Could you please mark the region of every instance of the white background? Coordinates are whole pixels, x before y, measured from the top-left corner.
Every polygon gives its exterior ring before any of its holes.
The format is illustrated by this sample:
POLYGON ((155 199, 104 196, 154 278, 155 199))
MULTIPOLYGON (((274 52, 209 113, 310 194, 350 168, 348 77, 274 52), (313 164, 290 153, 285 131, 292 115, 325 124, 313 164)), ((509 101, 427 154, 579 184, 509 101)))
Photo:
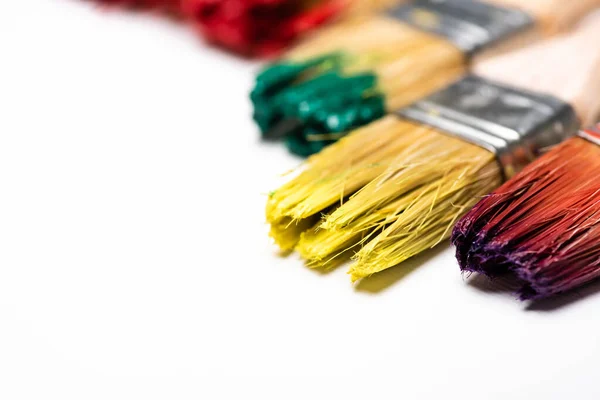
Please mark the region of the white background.
POLYGON ((512 295, 461 277, 449 245, 353 287, 342 268, 326 275, 308 269, 295 257, 280 259, 267 238, 263 219, 264 193, 273 188, 278 174, 300 163, 282 147, 261 143, 251 121, 248 94, 257 65, 209 48, 180 25, 145 15, 100 12, 83 1, 2 1, 0 8, 0 399, 301 399, 340 398, 465 399, 599 399, 600 285, 589 286, 572 295, 533 306, 516 301, 512 295))

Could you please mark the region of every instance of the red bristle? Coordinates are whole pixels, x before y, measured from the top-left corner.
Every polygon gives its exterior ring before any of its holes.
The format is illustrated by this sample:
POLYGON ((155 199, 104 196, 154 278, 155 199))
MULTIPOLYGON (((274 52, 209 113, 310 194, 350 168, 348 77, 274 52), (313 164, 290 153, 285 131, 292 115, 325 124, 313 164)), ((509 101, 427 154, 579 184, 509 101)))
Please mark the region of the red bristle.
POLYGON ((455 227, 452 239, 457 248, 457 257, 463 270, 480 272, 493 277, 509 272, 515 274, 523 283, 520 293, 521 299, 533 299, 546 297, 578 286, 600 276, 600 176, 597 172, 600 167, 600 146, 582 138, 573 138, 554 149, 477 204, 455 227))
POLYGON ((210 41, 240 53, 253 56, 275 56, 300 36, 335 17, 339 12, 347 6, 346 0, 323 0, 308 8, 308 1, 272 0, 182 0, 182 10, 199 32, 210 41))

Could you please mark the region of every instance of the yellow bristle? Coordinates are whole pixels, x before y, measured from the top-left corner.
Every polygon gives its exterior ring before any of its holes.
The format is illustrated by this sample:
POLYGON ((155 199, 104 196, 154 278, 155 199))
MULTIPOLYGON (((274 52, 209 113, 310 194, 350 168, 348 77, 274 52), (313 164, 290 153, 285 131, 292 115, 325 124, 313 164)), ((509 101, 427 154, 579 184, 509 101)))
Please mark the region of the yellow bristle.
MULTIPOLYGON (((303 171, 297 176, 272 193, 267 204, 267 221, 273 225, 283 226, 288 223, 287 218, 298 223, 307 218, 318 216, 332 206, 343 203, 345 199, 382 174, 399 154, 410 148, 412 142, 418 139, 427 128, 413 123, 402 121, 393 116, 389 116, 354 132, 323 151, 309 158, 303 167, 303 171)), ((296 240, 300 239, 299 233, 296 240)))
POLYGON ((289 218, 282 218, 278 220, 270 222, 270 228, 269 235, 274 241, 277 246, 284 252, 293 250, 301 234, 310 229, 319 218, 308 218, 297 222, 289 218))
MULTIPOLYGON (((483 156, 486 162, 495 162, 493 154, 481 148, 426 126, 419 126, 419 135, 408 142, 403 150, 395 153, 395 157, 389 164, 385 172, 365 186, 347 202, 332 213, 322 224, 323 229, 341 229, 370 213, 406 197, 407 203, 398 205, 399 210, 404 210, 413 202, 423 204, 426 193, 439 194, 444 182, 457 180, 468 174, 473 164, 478 163, 483 156), (428 192, 422 192, 426 188, 428 192)), ((398 119, 398 125, 413 125, 402 120, 398 119)), ((406 140, 405 137, 398 137, 397 140, 406 140)))
POLYGON ((382 132, 393 133, 395 117, 388 117, 356 131, 341 140, 334 146, 326 148, 321 152, 311 157, 306 161, 300 174, 271 194, 267 206, 267 221, 275 221, 283 217, 291 217, 298 220, 317 214, 340 200, 347 194, 351 194, 380 174, 385 168, 381 162, 381 156, 394 157, 394 151, 386 151, 390 147, 386 137, 378 137, 382 132))
POLYGON ((399 212, 405 199, 400 200, 378 210, 374 210, 367 215, 365 215, 357 225, 351 224, 343 229, 323 229, 320 227, 302 234, 301 238, 296 248, 299 254, 308 261, 310 265, 325 266, 329 265, 333 261, 337 261, 344 252, 344 249, 354 250, 354 252, 359 250, 358 245, 360 245, 376 234, 380 232, 387 223, 388 216, 399 212))
POLYGON ((298 243, 295 249, 308 263, 309 267, 328 267, 332 262, 337 261, 342 253, 353 250, 358 245, 370 234, 368 232, 355 230, 347 230, 334 232, 317 227, 302 234, 298 243))
POLYGON ((406 142, 406 146, 387 162, 387 169, 324 219, 318 231, 304 234, 296 249, 307 260, 318 265, 326 264, 351 246, 355 247, 357 263, 350 269, 354 280, 391 267, 424 250, 434 246, 449 236, 452 223, 476 202, 478 198, 497 187, 502 181, 501 171, 493 154, 481 148, 427 127, 419 127, 397 118, 397 125, 407 127, 407 135, 397 135, 396 140, 406 142), (407 140, 411 132, 419 133, 407 140))
MULTIPOLYGON (((441 176, 416 191, 420 193, 419 201, 413 202, 401 212, 388 217, 388 222, 393 221, 383 232, 372 239, 355 256, 356 263, 349 270, 353 281, 366 277, 394 266, 423 251, 433 247, 449 237, 454 223, 472 207, 484 195, 490 192, 500 185, 502 181, 501 172, 493 154, 472 145, 462 142, 464 148, 462 158, 446 162, 442 162, 444 150, 440 147, 440 159, 437 163, 438 168, 447 170, 447 174, 441 176)), ((384 183, 376 181, 372 184, 394 185, 394 181, 384 183)), ((402 190, 398 189, 397 194, 401 195, 402 190)))

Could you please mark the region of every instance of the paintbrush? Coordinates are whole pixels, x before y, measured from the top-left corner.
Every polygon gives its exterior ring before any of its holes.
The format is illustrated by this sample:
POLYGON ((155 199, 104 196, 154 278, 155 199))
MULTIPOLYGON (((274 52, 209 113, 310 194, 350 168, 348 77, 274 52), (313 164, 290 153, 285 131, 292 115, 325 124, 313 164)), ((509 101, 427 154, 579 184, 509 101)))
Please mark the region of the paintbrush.
POLYGON ((349 131, 384 116, 388 111, 397 109, 441 89, 464 73, 471 61, 509 50, 541 37, 553 34, 572 25, 594 7, 600 5, 598 0, 575 1, 538 0, 523 2, 504 0, 472 1, 465 0, 419 0, 390 9, 387 13, 349 21, 320 30, 319 34, 294 49, 281 61, 264 69, 258 76, 251 96, 254 106, 254 118, 264 137, 268 139, 285 138, 286 145, 293 153, 305 156, 315 153, 342 137, 349 131))
POLYGON ((267 206, 267 219, 271 224, 271 235, 282 249, 295 249, 313 266, 324 266, 349 249, 357 250, 350 271, 353 281, 396 265, 448 238, 453 224, 477 202, 478 198, 492 191, 546 148, 575 133, 581 121, 586 121, 599 110, 587 100, 600 91, 600 53, 587 51, 597 37, 600 18, 596 17, 571 34, 558 37, 513 53, 485 61, 475 66, 476 75, 469 75, 439 92, 354 132, 305 162, 290 181, 271 194, 267 206))
POLYGON ((517 294, 521 300, 545 298, 580 286, 600 276, 600 177, 595 172, 600 166, 600 123, 596 128, 581 132, 577 137, 570 139, 546 154, 478 203, 468 214, 457 223, 452 236, 461 270, 481 273, 493 278, 507 274, 513 274, 521 284, 517 294))

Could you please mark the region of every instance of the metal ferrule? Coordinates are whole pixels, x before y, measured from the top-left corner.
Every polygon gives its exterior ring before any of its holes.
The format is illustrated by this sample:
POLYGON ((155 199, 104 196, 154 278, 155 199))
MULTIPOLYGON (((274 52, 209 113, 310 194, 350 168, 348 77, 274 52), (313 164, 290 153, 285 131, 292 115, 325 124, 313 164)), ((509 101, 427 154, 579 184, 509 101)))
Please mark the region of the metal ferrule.
POLYGON ((597 125, 589 129, 583 130, 578 133, 578 136, 587 140, 595 144, 600 146, 600 123, 597 125))
POLYGON ((486 149, 495 154, 503 170, 505 179, 510 178, 549 147, 557 144, 578 131, 579 122, 574 110, 569 104, 551 96, 514 88, 473 75, 469 75, 443 90, 400 110, 396 113, 401 117, 427 125, 486 149))
POLYGON ((387 14, 421 30, 441 36, 453 43, 466 54, 470 56, 479 51, 534 27, 534 18, 519 10, 501 7, 474 0, 415 0, 409 4, 403 5, 389 11, 387 14))

